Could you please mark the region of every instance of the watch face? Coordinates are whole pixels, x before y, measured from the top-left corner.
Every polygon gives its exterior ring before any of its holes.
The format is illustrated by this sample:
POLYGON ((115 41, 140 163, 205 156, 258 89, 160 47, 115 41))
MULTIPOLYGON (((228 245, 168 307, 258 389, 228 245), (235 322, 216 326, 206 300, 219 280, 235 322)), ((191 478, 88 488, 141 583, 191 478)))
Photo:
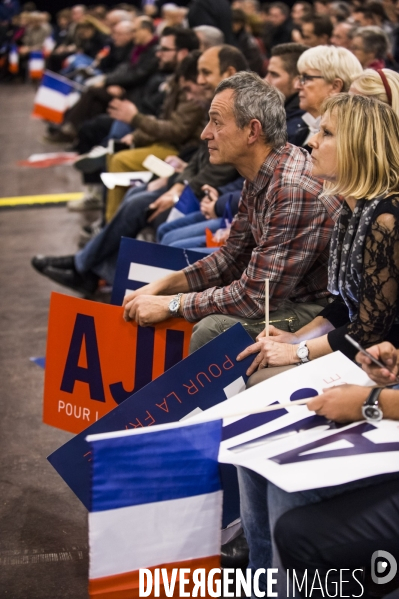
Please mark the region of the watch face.
POLYGON ((169 303, 169 309, 172 313, 177 311, 179 306, 179 302, 175 299, 169 303))
POLYGON ((306 358, 308 357, 309 351, 307 347, 305 345, 304 347, 298 348, 297 352, 297 356, 301 359, 306 358))
POLYGON ((363 416, 368 420, 380 421, 383 417, 382 412, 378 407, 374 406, 364 406, 363 411, 363 416))

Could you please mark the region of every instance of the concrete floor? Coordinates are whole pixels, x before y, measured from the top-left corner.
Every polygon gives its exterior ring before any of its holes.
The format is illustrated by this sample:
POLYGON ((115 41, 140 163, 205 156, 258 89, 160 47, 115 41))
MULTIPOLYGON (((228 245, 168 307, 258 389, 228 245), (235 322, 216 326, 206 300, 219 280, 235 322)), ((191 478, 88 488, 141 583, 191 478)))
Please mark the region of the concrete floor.
MULTIPOLYGON (((87 599, 88 550, 87 545, 87 512, 46 460, 46 456, 69 439, 71 435, 42 424, 42 400, 44 371, 28 359, 33 356, 45 356, 49 296, 52 290, 66 291, 37 274, 30 266, 30 258, 37 253, 70 253, 75 252, 80 216, 66 211, 65 207, 0 210, 0 282, 2 293, 0 317, 0 377, 1 386, 0 421, 0 599, 87 599)), ((81 191, 80 177, 72 167, 57 167, 44 170, 16 167, 16 161, 27 158, 31 153, 55 151, 59 148, 43 144, 40 140, 45 130, 43 123, 29 118, 35 91, 28 85, 1 85, 0 90, 0 197, 81 191)))

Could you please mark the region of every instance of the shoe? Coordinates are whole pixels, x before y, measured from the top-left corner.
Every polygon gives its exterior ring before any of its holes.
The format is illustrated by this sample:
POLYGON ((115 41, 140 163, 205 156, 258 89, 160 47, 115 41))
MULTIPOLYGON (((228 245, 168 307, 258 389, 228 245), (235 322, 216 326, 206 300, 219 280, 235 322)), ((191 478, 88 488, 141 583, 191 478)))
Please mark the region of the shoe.
POLYGON ((42 274, 59 284, 85 295, 92 295, 97 290, 99 278, 93 273, 86 273, 83 275, 77 272, 76 269, 63 269, 52 266, 47 266, 42 272, 42 274))
POLYGON ((72 212, 82 212, 87 211, 102 210, 103 206, 103 201, 101 198, 94 196, 86 196, 79 200, 69 201, 67 204, 67 209, 72 212))
POLYGON ((241 568, 245 569, 247 567, 249 559, 249 550, 247 542, 243 531, 242 533, 221 547, 221 564, 223 568, 232 568, 236 569, 241 568))
POLYGON ((93 222, 92 224, 83 226, 81 229, 79 236, 78 244, 80 248, 83 248, 87 243, 101 232, 103 227, 102 226, 103 220, 102 218, 93 222))
POLYGON ((34 269, 38 271, 39 273, 43 273, 44 269, 49 266, 53 266, 62 269, 75 269, 74 260, 74 255, 62 256, 55 257, 51 256, 37 255, 32 258, 31 263, 34 269))
POLYGON ((107 147, 99 146, 95 146, 89 153, 83 154, 76 159, 74 163, 74 167, 82 172, 88 174, 100 171, 104 171, 106 168, 106 158, 109 153, 109 149, 107 147))

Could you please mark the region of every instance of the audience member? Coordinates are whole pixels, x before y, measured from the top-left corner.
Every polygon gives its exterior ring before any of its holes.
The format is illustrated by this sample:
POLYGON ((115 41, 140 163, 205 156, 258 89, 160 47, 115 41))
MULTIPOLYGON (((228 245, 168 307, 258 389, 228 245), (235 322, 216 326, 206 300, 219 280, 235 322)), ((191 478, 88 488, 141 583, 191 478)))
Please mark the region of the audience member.
MULTIPOLYGON (((112 285, 121 236, 135 237, 147 224, 157 226, 164 221, 175 202, 175 195, 180 196, 187 182, 197 197, 202 197, 204 185, 209 185, 218 188, 236 179, 237 171, 229 165, 210 165, 207 144, 203 141, 198 150, 186 165, 180 160, 179 174, 168 181, 159 180, 137 189, 133 188, 128 191, 119 210, 109 224, 79 252, 74 256, 59 257, 37 256, 32 259, 32 265, 39 272, 66 286, 86 295, 95 292, 100 276, 112 285), (151 215, 147 214, 149 209, 153 211, 151 215)), ((217 85, 223 80, 240 71, 246 70, 247 64, 241 52, 232 46, 225 45, 209 49, 200 56, 198 64, 198 82, 202 87, 209 103, 217 85)))
POLYGON ((273 48, 265 79, 268 83, 276 87, 283 95, 285 99, 284 106, 286 113, 288 143, 295 143, 298 133, 298 129, 303 127, 302 115, 304 114, 304 110, 299 107, 299 95, 296 86, 296 81, 299 75, 297 68, 297 62, 302 53, 306 51, 309 47, 299 44, 290 43, 277 45, 273 48))
POLYGON ((338 350, 353 359, 356 352, 345 339, 345 334, 349 334, 365 347, 384 340, 393 341, 399 337, 399 325, 395 323, 397 319, 397 286, 391 284, 399 277, 399 205, 397 195, 399 188, 396 165, 399 160, 395 139, 399 131, 399 118, 386 104, 363 96, 342 94, 325 102, 320 133, 310 140, 314 165, 313 172, 327 182, 325 189, 345 197, 339 220, 334 230, 330 248, 329 271, 329 291, 338 297, 310 323, 294 334, 285 333, 273 327, 270 341, 260 335, 257 344, 250 346, 240 357, 259 352, 249 370, 251 374, 260 366, 260 371, 250 379, 251 385, 280 372, 280 366, 300 364, 338 350))
POLYGON ((326 14, 321 15, 317 14, 316 16, 304 17, 302 20, 301 32, 302 36, 302 42, 309 47, 314 47, 329 44, 333 29, 333 25, 329 16, 326 14))
MULTIPOLYGON (((399 119, 389 106, 369 98, 344 94, 328 99, 324 105, 321 131, 311 140, 314 174, 325 180, 325 193, 335 192, 346 198, 338 221, 334 229, 330 250, 329 275, 329 290, 342 298, 334 301, 313 321, 296 334, 285 333, 271 327, 271 334, 277 341, 267 340, 261 335, 256 348, 252 346, 240 354, 239 359, 262 348, 249 371, 261 367, 255 383, 269 377, 261 376, 269 370, 266 366, 278 364, 303 363, 339 349, 354 359, 356 353, 343 336, 347 332, 365 346, 389 337, 398 339, 399 328, 394 323, 397 312, 397 282, 399 273, 399 205, 397 197, 399 190, 397 141, 399 134, 399 119), (340 305, 346 305, 346 324, 340 305)), ((239 468, 239 475, 242 523, 250 549, 250 568, 269 568, 272 560, 270 531, 281 514, 297 504, 307 494, 285 494, 258 475, 243 468, 239 468), (269 504, 266 506, 269 487, 269 504)), ((319 500, 368 483, 359 481, 349 487, 344 485, 321 490, 319 500)), ((278 554, 274 550, 273 564, 278 565, 278 554)), ((262 577, 262 590, 266 588, 266 577, 262 577)), ((318 491, 314 490, 311 494, 317 497, 318 491)))
POLYGON ((376 70, 366 69, 363 73, 353 79, 349 92, 355 94, 371 97, 390 105, 399 117, 399 74, 389 69, 376 70))
MULTIPOLYGON (((170 89, 165 99, 162 112, 159 119, 149 115, 140 114, 135 105, 127 101, 115 100, 110 104, 109 111, 111 117, 131 124, 135 130, 132 135, 133 149, 119 152, 109 157, 108 166, 108 172, 122 172, 141 171, 144 159, 151 154, 163 159, 170 155, 192 151, 197 148, 205 117, 205 98, 202 93, 202 88, 197 83, 197 63, 199 52, 197 51, 184 58, 176 73, 175 81, 170 83, 170 89)), ((106 222, 110 221, 123 199, 126 189, 116 186, 113 190, 108 190, 106 205, 106 222)))
POLYGON ((291 35, 293 27, 293 24, 290 17, 290 13, 288 5, 282 2, 273 2, 268 7, 267 11, 268 17, 263 40, 267 52, 270 54, 271 50, 275 45, 285 43, 291 42, 291 35))
POLYGON ((354 30, 353 26, 347 22, 338 22, 334 27, 333 32, 330 39, 331 44, 337 47, 342 47, 351 50, 352 38, 354 30))
POLYGON ((49 141, 73 141, 76 137, 79 127, 87 120, 105 112, 109 102, 115 97, 122 97, 126 94, 129 99, 139 105, 144 88, 150 77, 157 71, 158 63, 156 52, 157 39, 154 35, 154 28, 151 20, 147 17, 139 17, 134 21, 132 33, 135 45, 128 61, 121 64, 111 73, 100 79, 95 86, 89 88, 75 105, 67 112, 61 129, 47 135, 49 141))
POLYGON ((303 126, 299 129, 293 143, 306 147, 308 139, 319 130, 321 105, 325 99, 339 93, 348 91, 353 78, 362 73, 362 68, 359 62, 350 51, 344 48, 336 48, 332 46, 319 46, 308 50, 301 55, 298 61, 297 66, 300 75, 296 83, 299 94, 299 107, 307 113, 302 116, 303 126))
POLYGON ((198 38, 199 42, 199 48, 201 52, 203 52, 208 49, 212 47, 222 45, 224 42, 224 36, 223 32, 215 27, 207 25, 203 25, 192 28, 196 34, 198 38))
POLYGON ((357 57, 363 68, 381 69, 385 67, 385 61, 389 47, 389 40, 387 34, 380 28, 375 26, 359 27, 354 33, 352 42, 351 49, 355 56, 357 57))
POLYGON ((246 31, 247 18, 245 12, 239 9, 234 9, 232 12, 232 29, 234 37, 234 45, 239 48, 244 55, 248 63, 250 69, 260 75, 264 75, 264 61, 257 43, 254 37, 246 31))
POLYGON ((169 304, 173 298, 170 294, 178 292, 179 306, 178 313, 190 321, 201 320, 194 329, 191 345, 193 351, 237 322, 245 321, 249 334, 256 335, 264 326, 264 279, 269 276, 272 282, 271 309, 276 317, 284 319, 292 315, 292 310, 279 309, 283 300, 289 299, 294 303, 299 322, 307 321, 311 313, 318 313, 326 301, 326 251, 333 223, 331 219, 338 211, 340 202, 334 197, 319 198, 321 189, 318 181, 309 178, 310 166, 307 155, 297 148, 286 144, 286 128, 282 97, 277 90, 252 73, 240 73, 219 84, 211 106, 209 123, 201 136, 208 142, 211 164, 231 163, 246 179, 238 213, 234 220, 225 246, 196 264, 147 286, 125 298, 125 318, 146 325, 170 318, 169 304), (292 252, 302 257, 294 262, 289 258, 292 252), (304 202, 308 210, 303 211, 304 202))
POLYGON ((292 7, 291 12, 291 18, 294 25, 300 27, 302 23, 302 19, 309 16, 309 17, 313 16, 313 6, 305 0, 295 2, 292 7))

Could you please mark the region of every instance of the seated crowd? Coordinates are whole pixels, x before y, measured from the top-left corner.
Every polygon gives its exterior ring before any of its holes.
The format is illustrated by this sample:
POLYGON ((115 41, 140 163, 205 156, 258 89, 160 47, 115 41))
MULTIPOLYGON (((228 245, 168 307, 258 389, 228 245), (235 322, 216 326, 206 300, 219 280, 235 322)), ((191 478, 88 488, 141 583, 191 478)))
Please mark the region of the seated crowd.
MULTIPOLYGON (((399 419, 399 390, 386 388, 397 383, 399 368, 399 177, 399 16, 395 2, 297 0, 291 8, 279 1, 261 5, 255 0, 218 0, 216 9, 206 0, 193 0, 188 8, 143 1, 142 13, 125 2, 114 8, 75 6, 60 12, 53 29, 47 16, 28 4, 22 12, 12 11, 13 2, 0 7, 4 47, 17 46, 21 66, 31 50, 46 49, 47 68, 85 86, 79 100, 65 113, 62 125, 47 124, 46 139, 79 153, 73 166, 81 172, 85 191, 83 199, 68 203, 68 209, 91 216, 91 224, 82 226, 79 250, 73 255, 34 255, 32 265, 41 275, 91 298, 103 281, 112 286, 122 235, 200 252, 199 261, 125 296, 124 318, 146 327, 177 315, 195 323, 190 346, 190 353, 240 321, 254 341, 237 359, 253 355, 249 383, 250 387, 283 371, 338 350, 352 360, 359 362, 379 387, 372 389, 350 386, 332 388, 308 402, 309 409, 339 423, 361 420, 399 419), (170 177, 152 177, 148 183, 109 189, 102 184, 101 173, 140 172, 150 154, 164 161, 175 170, 170 177), (357 352, 344 337, 348 334, 387 366, 381 369, 357 352), (198 208, 185 215, 176 210, 183 194, 192 194, 198 201, 198 208), (265 332, 265 279, 269 279, 271 324, 268 337, 265 332)), ((249 568, 279 567, 278 597, 286 597, 285 569, 326 572, 335 568, 367 568, 375 551, 383 548, 399 560, 399 477, 396 473, 302 493, 286 493, 252 471, 239 467, 242 533, 238 539, 246 565, 245 538, 249 548, 249 568)), ((311 597, 331 596, 338 581, 331 576, 327 590, 315 590, 311 597)), ((345 596, 359 596, 358 587, 347 585, 345 596)), ((222 553, 227 561, 236 548, 230 544, 222 553)), ((8 57, 4 52, 2 70, 6 77, 8 57)), ((260 578, 260 589, 267 590, 266 575, 260 578)))

